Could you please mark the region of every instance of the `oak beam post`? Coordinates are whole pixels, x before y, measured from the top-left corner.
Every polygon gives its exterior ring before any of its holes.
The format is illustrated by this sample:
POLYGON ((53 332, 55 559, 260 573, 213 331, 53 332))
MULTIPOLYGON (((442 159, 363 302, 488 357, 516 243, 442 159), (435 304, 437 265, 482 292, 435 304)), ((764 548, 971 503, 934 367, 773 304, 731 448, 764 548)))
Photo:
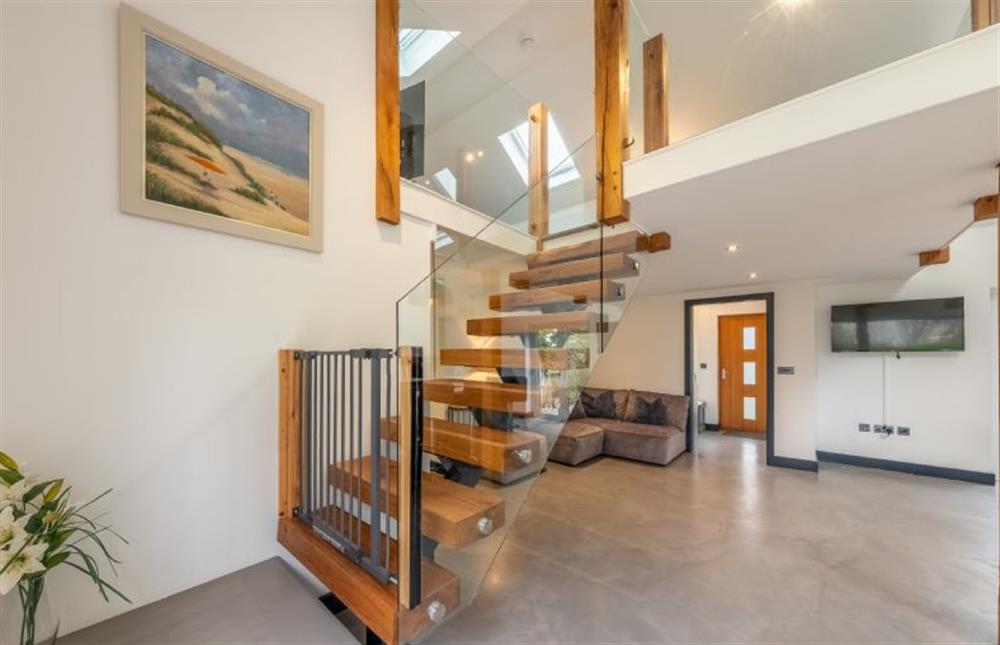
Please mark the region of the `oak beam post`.
POLYGON ((998 23, 1000 20, 1000 0, 971 0, 971 24, 972 31, 977 31, 998 23))
POLYGON ((537 239, 537 249, 541 251, 543 238, 549 234, 549 200, 548 109, 543 103, 536 103, 529 108, 529 153, 528 157, 529 173, 529 232, 537 239))
POLYGON ((922 267, 943 264, 947 263, 950 259, 950 250, 948 246, 942 247, 944 248, 927 251, 923 251, 919 253, 919 266, 922 267))
POLYGON ((398 400, 397 461, 398 538, 399 558, 398 587, 400 605, 407 610, 419 606, 422 597, 421 560, 421 486, 423 419, 423 393, 422 348, 405 346, 399 348, 398 355, 399 392, 398 400))
POLYGON ((975 200, 973 205, 974 217, 974 221, 979 221, 998 218, 998 202, 1000 202, 1000 194, 994 194, 981 197, 975 200))
POLYGON ((657 34, 643 44, 643 106, 644 128, 644 152, 649 152, 669 145, 668 86, 668 55, 663 34, 657 34))
POLYGON ((278 350, 279 384, 279 518, 292 518, 296 508, 300 506, 300 485, 301 457, 300 440, 301 364, 294 350, 278 350))
POLYGON ((597 221, 602 224, 615 224, 629 220, 628 204, 624 198, 623 167, 626 140, 628 136, 628 6, 626 0, 594 0, 595 16, 595 133, 597 148, 597 192, 596 201, 597 221))
POLYGON ((399 0, 376 0, 375 10, 376 34, 376 188, 375 203, 377 220, 391 224, 398 224, 400 220, 400 104, 399 69, 399 0))

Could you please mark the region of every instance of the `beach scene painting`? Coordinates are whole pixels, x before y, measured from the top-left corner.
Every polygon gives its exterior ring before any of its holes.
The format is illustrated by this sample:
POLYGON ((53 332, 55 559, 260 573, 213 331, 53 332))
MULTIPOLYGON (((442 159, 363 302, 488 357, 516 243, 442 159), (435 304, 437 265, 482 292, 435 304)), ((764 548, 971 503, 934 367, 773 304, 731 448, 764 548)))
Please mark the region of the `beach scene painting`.
MULTIPOLYGON (((173 31, 126 5, 140 32, 129 39, 141 47, 141 87, 123 87, 123 104, 141 90, 141 142, 141 166, 141 200, 126 199, 123 186, 123 205, 132 204, 136 213, 319 251, 319 190, 313 183, 316 172, 318 118, 322 116, 318 104, 298 95, 291 99, 282 94, 287 88, 248 70, 184 36, 162 32, 173 31)), ((136 64, 123 60, 123 83, 136 84, 137 78, 126 81, 125 68, 136 64)), ((134 159, 136 150, 131 148, 122 160, 134 159)), ((128 144, 129 129, 123 129, 123 146, 128 144)))

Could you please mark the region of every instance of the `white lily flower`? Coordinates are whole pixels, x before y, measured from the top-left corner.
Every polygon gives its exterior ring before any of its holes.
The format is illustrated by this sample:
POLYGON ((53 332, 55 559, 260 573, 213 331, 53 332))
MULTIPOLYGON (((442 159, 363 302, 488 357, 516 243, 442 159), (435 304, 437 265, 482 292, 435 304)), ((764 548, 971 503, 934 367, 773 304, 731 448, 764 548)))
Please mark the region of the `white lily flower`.
POLYGON ((29 516, 25 515, 18 519, 14 519, 13 506, 9 506, 0 511, 0 550, 10 544, 27 541, 28 536, 25 529, 29 516))
POLYGON ((0 479, 0 510, 16 504, 21 504, 28 491, 28 479, 24 478, 11 485, 8 485, 0 479))
POLYGON ((49 546, 45 543, 24 546, 22 541, 18 541, 10 545, 9 549, 0 551, 0 595, 5 595, 18 584, 23 577, 30 574, 45 571, 45 567, 40 560, 49 546))

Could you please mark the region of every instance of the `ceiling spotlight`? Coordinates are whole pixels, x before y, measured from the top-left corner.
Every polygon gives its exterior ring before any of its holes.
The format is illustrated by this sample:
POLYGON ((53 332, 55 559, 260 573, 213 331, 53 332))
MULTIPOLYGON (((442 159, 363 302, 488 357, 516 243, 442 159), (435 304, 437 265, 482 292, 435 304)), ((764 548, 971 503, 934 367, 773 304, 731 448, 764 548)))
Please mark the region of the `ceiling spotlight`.
POLYGON ((752 272, 749 274, 749 278, 752 280, 753 280, 757 279, 758 275, 756 272, 752 272))
POLYGON ((476 153, 477 155, 477 157, 481 158, 484 156, 484 152, 481 150, 480 150, 476 153))
POLYGON ((464 158, 467 163, 471 163, 475 161, 476 157, 473 152, 467 152, 464 157, 464 158))
POLYGON ((736 253, 739 249, 739 245, 735 244, 728 244, 726 248, 727 252, 732 253, 736 253))
POLYGON ((777 0, 777 3, 783 6, 792 7, 808 4, 812 1, 810 0, 777 0))

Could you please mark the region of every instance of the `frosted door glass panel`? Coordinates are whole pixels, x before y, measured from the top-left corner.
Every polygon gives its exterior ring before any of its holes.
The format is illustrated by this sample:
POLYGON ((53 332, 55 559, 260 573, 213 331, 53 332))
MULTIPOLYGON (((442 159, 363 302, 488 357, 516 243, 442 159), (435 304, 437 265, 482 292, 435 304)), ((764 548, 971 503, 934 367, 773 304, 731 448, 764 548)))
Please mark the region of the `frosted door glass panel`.
POLYGON ((745 361, 743 364, 743 385, 756 385, 756 361, 745 361))
POLYGON ((753 421, 757 419, 756 410, 756 397, 743 397, 743 416, 745 420, 753 421))
POLYGON ((756 350, 756 326, 743 327, 743 350, 756 350))

